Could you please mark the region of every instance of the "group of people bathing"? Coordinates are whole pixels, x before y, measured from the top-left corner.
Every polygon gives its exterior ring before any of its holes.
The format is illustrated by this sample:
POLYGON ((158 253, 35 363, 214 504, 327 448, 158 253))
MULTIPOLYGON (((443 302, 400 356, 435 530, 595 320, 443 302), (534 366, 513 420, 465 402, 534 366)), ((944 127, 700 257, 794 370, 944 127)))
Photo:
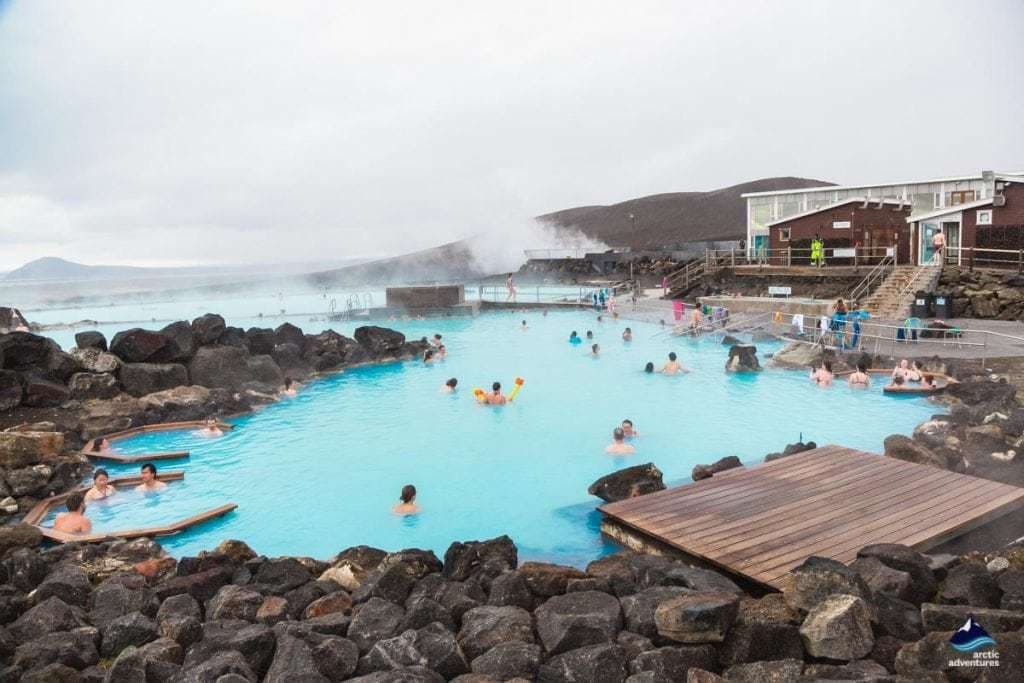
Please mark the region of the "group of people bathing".
MULTIPOLYGON (((912 363, 904 359, 892 371, 887 389, 902 387, 910 383, 923 383, 934 384, 934 378, 926 374, 922 363, 916 359, 912 363)), ((811 372, 810 379, 819 386, 828 387, 832 385, 835 377, 831 361, 823 360, 820 366, 811 372)), ((866 388, 870 386, 870 375, 865 364, 861 362, 856 365, 856 370, 848 376, 847 382, 850 387, 857 388, 866 388)))
MULTIPOLYGON (((110 475, 104 468, 97 468, 93 475, 93 485, 86 491, 75 491, 68 496, 65 502, 67 511, 57 515, 53 525, 55 531, 72 534, 89 534, 92 529, 92 523, 85 514, 87 503, 108 499, 117 493, 116 487, 110 483, 110 475)), ((141 482, 133 489, 137 492, 146 493, 157 492, 166 488, 167 484, 159 480, 156 466, 151 463, 147 463, 141 466, 140 476, 141 482)))

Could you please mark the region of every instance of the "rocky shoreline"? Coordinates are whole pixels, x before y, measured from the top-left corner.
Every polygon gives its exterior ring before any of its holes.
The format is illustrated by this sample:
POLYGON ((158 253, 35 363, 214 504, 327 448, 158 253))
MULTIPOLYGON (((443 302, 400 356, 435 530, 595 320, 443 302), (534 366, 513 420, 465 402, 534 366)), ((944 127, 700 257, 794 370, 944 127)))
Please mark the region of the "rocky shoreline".
POLYGON ((26 513, 41 498, 63 492, 78 484, 92 466, 79 451, 85 442, 97 436, 143 425, 242 414, 277 400, 286 376, 298 381, 367 364, 393 362, 416 357, 428 346, 425 340, 409 341, 398 331, 372 326, 359 327, 351 339, 331 330, 312 335, 287 322, 275 328, 242 329, 226 325, 221 315, 207 314, 192 321, 175 322, 157 331, 136 328, 117 333, 109 343, 102 334, 90 330, 76 334, 76 347, 66 352, 50 339, 26 331, 0 334, 0 446, 0 514, 26 513))

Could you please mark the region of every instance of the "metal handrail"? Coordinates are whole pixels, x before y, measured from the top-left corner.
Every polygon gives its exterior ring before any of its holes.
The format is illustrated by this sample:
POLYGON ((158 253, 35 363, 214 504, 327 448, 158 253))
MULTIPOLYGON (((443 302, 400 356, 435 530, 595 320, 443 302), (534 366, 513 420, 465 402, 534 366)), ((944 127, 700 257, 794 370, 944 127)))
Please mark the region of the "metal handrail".
POLYGON ((876 280, 882 281, 887 275, 887 271, 890 265, 895 272, 895 261, 893 256, 885 256, 850 292, 847 297, 848 301, 858 302, 876 280))

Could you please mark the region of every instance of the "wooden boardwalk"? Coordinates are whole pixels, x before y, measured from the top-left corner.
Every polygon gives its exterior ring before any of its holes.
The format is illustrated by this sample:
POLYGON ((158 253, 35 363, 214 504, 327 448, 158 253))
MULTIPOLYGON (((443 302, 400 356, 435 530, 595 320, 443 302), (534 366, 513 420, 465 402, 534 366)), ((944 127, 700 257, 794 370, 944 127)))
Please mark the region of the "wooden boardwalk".
POLYGON ((774 588, 783 588, 788 572, 813 555, 850 563, 860 548, 875 543, 901 543, 923 551, 1024 506, 1024 488, 1004 484, 832 445, 749 468, 730 470, 698 482, 600 506, 606 524, 624 526, 628 534, 664 543, 690 556, 774 588))

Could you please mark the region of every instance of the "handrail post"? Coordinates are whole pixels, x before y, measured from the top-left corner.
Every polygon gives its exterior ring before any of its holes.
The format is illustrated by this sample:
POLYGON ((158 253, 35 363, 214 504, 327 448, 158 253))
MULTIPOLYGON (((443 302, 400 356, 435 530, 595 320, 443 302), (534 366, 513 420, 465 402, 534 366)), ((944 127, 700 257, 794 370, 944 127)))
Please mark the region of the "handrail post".
POLYGON ((1020 249, 1018 252, 1018 274, 1024 272, 1024 249, 1020 249))
POLYGON ((974 260, 975 256, 974 251, 974 247, 969 247, 969 271, 973 272, 974 268, 974 260))
POLYGON ((735 268, 735 248, 730 248, 731 267, 735 268))
POLYGON ((788 245, 787 250, 787 267, 791 267, 792 261, 792 247, 788 245))

